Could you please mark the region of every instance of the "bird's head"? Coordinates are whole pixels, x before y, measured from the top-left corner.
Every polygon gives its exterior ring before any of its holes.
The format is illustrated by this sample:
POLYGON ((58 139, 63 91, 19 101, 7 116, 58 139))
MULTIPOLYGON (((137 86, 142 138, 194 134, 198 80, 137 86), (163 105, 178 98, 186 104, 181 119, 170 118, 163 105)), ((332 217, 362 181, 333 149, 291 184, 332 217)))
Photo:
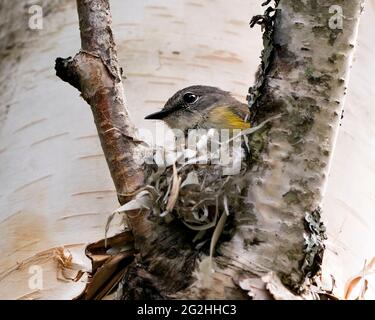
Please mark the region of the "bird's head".
POLYGON ((233 121, 242 122, 238 119, 243 120, 237 111, 240 109, 246 109, 246 105, 241 103, 232 97, 230 93, 215 87, 208 86, 194 85, 183 89, 174 94, 166 103, 162 110, 144 117, 147 119, 152 119, 163 120, 169 127, 173 129, 177 128, 184 131, 188 129, 201 128, 209 129, 212 128, 233 128, 233 121))

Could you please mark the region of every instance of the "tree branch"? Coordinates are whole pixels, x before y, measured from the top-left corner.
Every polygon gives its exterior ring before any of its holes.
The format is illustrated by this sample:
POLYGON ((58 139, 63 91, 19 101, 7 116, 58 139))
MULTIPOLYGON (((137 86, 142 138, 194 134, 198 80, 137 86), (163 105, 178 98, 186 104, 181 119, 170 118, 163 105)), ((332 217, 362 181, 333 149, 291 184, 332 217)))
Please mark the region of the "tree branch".
POLYGON ((100 140, 118 195, 120 203, 124 203, 132 197, 127 196, 143 186, 144 178, 144 172, 142 162, 142 147, 136 137, 134 126, 129 117, 128 111, 125 106, 123 85, 121 78, 121 69, 119 68, 116 50, 111 27, 112 22, 108 0, 93 0, 89 1, 77 0, 77 4, 81 36, 81 51, 72 59, 57 58, 55 67, 57 76, 79 90, 84 98, 91 107, 100 140))

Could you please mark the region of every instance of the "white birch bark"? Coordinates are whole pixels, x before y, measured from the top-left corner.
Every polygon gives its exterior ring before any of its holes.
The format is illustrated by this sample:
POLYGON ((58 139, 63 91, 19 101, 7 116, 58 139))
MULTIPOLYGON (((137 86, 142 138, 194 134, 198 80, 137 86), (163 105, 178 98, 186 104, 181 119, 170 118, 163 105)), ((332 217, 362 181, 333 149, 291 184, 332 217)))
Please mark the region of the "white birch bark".
MULTIPOLYGON (((16 45, 2 51, 1 74, 0 168, 1 260, 0 297, 5 298, 16 298, 33 291, 27 286, 28 270, 22 268, 10 275, 6 272, 20 262, 44 250, 67 244, 83 244, 79 248, 82 254, 85 243, 102 238, 107 215, 117 206, 116 196, 88 107, 74 89, 61 83, 54 75, 53 62, 55 57, 70 55, 78 50, 79 34, 74 1, 49 2, 43 30, 24 33, 27 15, 22 1, 1 1, 1 44, 3 49, 12 39, 16 45), (12 290, 16 282, 19 290, 12 290)), ((260 1, 216 1, 215 3, 183 0, 168 2, 118 0, 111 3, 114 19, 115 38, 119 46, 120 64, 125 67, 125 83, 130 112, 137 126, 152 128, 151 124, 143 121, 143 116, 158 109, 173 92, 184 86, 197 83, 215 85, 231 91, 243 100, 257 66, 261 43, 259 32, 247 29, 249 17, 260 12, 260 1)), ((370 102, 374 100, 372 72, 374 47, 371 41, 375 9, 374 1, 368 1, 359 35, 360 44, 348 93, 345 116, 339 137, 323 207, 327 223, 329 238, 328 252, 332 258, 327 258, 328 274, 339 275, 338 292, 342 292, 344 280, 362 267, 363 258, 371 258, 372 249, 364 243, 374 243, 374 227, 372 210, 375 189, 372 185, 372 136, 374 112, 370 102), (345 162, 349 155, 352 161, 345 162)), ((71 298, 77 291, 67 293, 64 288, 52 296, 47 292, 40 297, 49 298, 71 298)), ((52 280, 55 270, 51 270, 51 276, 45 284, 52 280)))
MULTIPOLYGON (((375 65, 372 58, 375 53, 375 47, 373 43, 373 27, 375 19, 375 0, 366 1, 359 28, 358 42, 344 109, 344 116, 342 120, 332 161, 331 171, 328 180, 326 194, 323 200, 323 217, 326 224, 328 235, 327 247, 323 263, 323 274, 326 288, 332 288, 332 276, 335 280, 334 293, 340 297, 344 296, 345 285, 349 279, 360 272, 363 268, 365 261, 369 262, 375 255, 375 251, 372 245, 375 241, 375 222, 373 211, 375 201, 374 144, 373 134, 374 126, 374 113, 373 102, 375 98, 375 87, 373 77, 375 70, 375 65)), ((366 298, 375 299, 374 277, 369 277, 370 284, 366 298)))

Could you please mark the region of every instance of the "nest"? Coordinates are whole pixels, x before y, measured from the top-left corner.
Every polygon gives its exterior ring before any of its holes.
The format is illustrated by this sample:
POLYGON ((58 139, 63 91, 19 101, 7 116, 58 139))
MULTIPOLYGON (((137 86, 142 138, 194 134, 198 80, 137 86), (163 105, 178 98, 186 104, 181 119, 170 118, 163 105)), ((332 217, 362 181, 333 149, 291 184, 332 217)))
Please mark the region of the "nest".
MULTIPOLYGON (((212 257, 216 244, 225 227, 228 217, 232 215, 238 208, 242 207, 242 200, 245 198, 241 196, 245 187, 241 175, 225 175, 225 167, 219 164, 213 164, 209 162, 215 155, 209 154, 207 160, 208 164, 201 164, 197 163, 201 159, 199 153, 187 160, 187 163, 180 163, 174 160, 171 165, 154 167, 153 172, 149 177, 148 187, 152 189, 152 215, 158 219, 164 219, 167 223, 175 219, 180 221, 189 229, 197 232, 192 241, 197 243, 197 248, 201 247, 207 240, 207 234, 211 236, 210 245, 210 256, 212 257)), ((246 166, 241 166, 241 173, 246 172, 246 166)), ((232 155, 232 161, 237 161, 235 158, 242 155, 232 155)))
POLYGON ((148 179, 148 186, 153 189, 153 213, 161 217, 168 217, 179 219, 190 229, 198 231, 206 230, 216 226, 222 213, 228 215, 241 209, 243 201, 243 192, 246 188, 243 176, 248 171, 250 150, 248 148, 248 136, 259 130, 267 123, 280 117, 280 114, 267 120, 253 128, 241 131, 235 136, 231 136, 228 141, 221 142, 209 140, 213 137, 208 130, 207 136, 201 136, 198 142, 196 150, 185 150, 172 156, 162 149, 156 150, 153 155, 156 163, 153 167, 148 179), (217 163, 218 155, 223 149, 229 153, 226 164, 217 163), (210 147, 207 141, 214 142, 220 146, 220 150, 210 147), (229 168, 238 168, 237 172, 228 174, 229 168), (211 150, 210 154, 206 150, 211 150), (200 164, 203 160, 204 164, 200 164))
POLYGON ((223 175, 223 168, 219 165, 206 165, 198 164, 178 165, 174 164, 166 168, 162 173, 156 172, 150 178, 150 185, 155 191, 154 195, 157 195, 153 203, 153 214, 168 219, 179 219, 188 228, 197 231, 203 231, 215 227, 221 214, 224 213, 228 216, 238 204, 244 186, 242 184, 238 176, 227 176, 223 175))
POLYGON ((242 211, 245 206, 243 204, 245 199, 246 183, 244 175, 248 170, 248 158, 244 156, 247 152, 248 136, 261 128, 268 122, 280 116, 277 116, 265 121, 256 127, 241 131, 239 137, 243 143, 239 149, 231 148, 237 135, 224 142, 217 142, 223 147, 224 143, 230 152, 230 163, 226 165, 215 163, 218 155, 216 151, 207 154, 206 147, 200 149, 202 140, 206 142, 209 137, 203 135, 197 145, 197 150, 184 150, 179 153, 174 152, 170 153, 161 148, 154 150, 151 155, 154 164, 148 166, 146 186, 137 192, 133 200, 116 210, 108 221, 107 230, 114 214, 140 209, 151 209, 151 217, 156 221, 161 219, 168 223, 175 219, 179 220, 189 229, 196 231, 196 236, 192 241, 196 242, 204 237, 208 231, 212 229, 210 250, 211 256, 226 223, 228 217, 242 211), (233 168, 236 163, 241 169, 235 174, 227 174, 228 168, 233 168), (203 165, 201 150, 205 150, 203 165))

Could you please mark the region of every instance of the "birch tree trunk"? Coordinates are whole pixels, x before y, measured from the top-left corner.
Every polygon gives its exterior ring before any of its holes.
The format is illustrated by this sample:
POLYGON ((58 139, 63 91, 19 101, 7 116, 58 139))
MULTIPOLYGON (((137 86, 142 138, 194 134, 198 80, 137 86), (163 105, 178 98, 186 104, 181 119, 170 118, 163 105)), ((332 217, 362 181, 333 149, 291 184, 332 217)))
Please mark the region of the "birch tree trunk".
MULTIPOLYGON (((28 268, 15 268, 16 262, 25 261, 39 252, 62 245, 75 244, 82 255, 85 244, 101 238, 108 214, 117 207, 116 197, 88 108, 73 89, 63 85, 54 76, 53 61, 56 56, 68 56, 76 52, 79 42, 75 3, 71 1, 43 3, 45 15, 43 31, 29 31, 25 22, 29 17, 22 2, 2 1, 1 6, 2 23, 1 96, 1 124, 0 171, 1 191, 1 250, 3 257, 0 268, 1 298, 19 298, 34 292, 28 286, 28 268), (16 283, 19 291, 13 290, 16 283)), ((138 127, 151 125, 142 122, 143 116, 160 107, 169 95, 183 86, 199 83, 215 85, 231 91, 242 100, 257 64, 260 40, 256 31, 249 31, 247 23, 250 17, 259 11, 260 2, 248 4, 238 1, 218 1, 214 4, 182 1, 149 5, 142 1, 113 1, 114 29, 119 49, 120 65, 125 66, 125 84, 130 111, 138 127), (214 23, 207 24, 207 19, 214 11, 214 23), (149 89, 145 92, 145 82, 149 89)), ((328 224, 330 239, 329 251, 334 252, 339 244, 339 255, 334 257, 334 269, 330 268, 328 274, 344 271, 339 284, 341 290, 347 276, 362 265, 362 259, 372 253, 362 245, 361 239, 373 240, 371 219, 372 189, 370 183, 363 198, 358 188, 343 189, 348 182, 345 178, 352 174, 351 181, 357 181, 371 171, 370 167, 354 165, 364 160, 370 164, 372 157, 368 155, 370 143, 364 134, 356 141, 351 138, 360 131, 371 132, 373 111, 366 103, 374 93, 371 88, 364 95, 360 87, 374 82, 367 71, 373 64, 371 58, 373 50, 369 42, 373 11, 373 2, 369 2, 360 38, 364 44, 354 69, 355 78, 346 111, 344 126, 339 141, 323 208, 328 224), (343 161, 349 145, 358 148, 361 144, 363 156, 352 161, 350 173, 343 161), (355 221, 367 220, 368 228, 357 227, 352 233, 349 221, 342 230, 346 216, 355 221), (358 100, 363 108, 368 111, 358 112, 358 100), (332 217, 331 212, 336 211, 341 218, 332 217)), ((304 81, 291 88, 285 86, 289 81, 282 81, 283 94, 277 98, 289 97, 290 90, 310 96, 308 80, 317 82, 317 89, 324 85, 322 75, 327 73, 337 79, 345 74, 344 61, 348 61, 352 49, 344 48, 345 60, 336 62, 340 75, 328 71, 324 55, 330 53, 323 38, 325 53, 317 51, 313 41, 303 54, 314 56, 311 66, 317 69, 307 68, 304 81)), ((82 288, 60 290, 51 295, 50 286, 57 271, 53 268, 47 272, 44 291, 35 293, 27 298, 73 298, 82 288)), ((357 11, 350 4, 342 3, 345 17, 343 33, 339 33, 331 49, 345 43, 357 20, 357 11)), ((285 261, 270 248, 269 255, 275 258, 275 270, 289 267, 280 273, 294 275, 285 282, 299 284, 303 274, 293 259, 285 261)), ((314 92, 313 97, 322 109, 321 114, 316 116, 306 135, 313 151, 318 141, 314 135, 328 107, 327 102, 320 103, 323 94, 314 92)), ((259 223, 269 224, 268 217, 277 207, 263 201, 269 191, 255 192, 255 187, 250 199, 267 214, 259 223)), ((291 185, 281 182, 286 173, 281 171, 279 179, 267 179, 265 183, 277 182, 280 187, 272 196, 278 199, 293 187, 305 189, 296 183, 291 185)), ((289 194, 293 210, 299 223, 294 233, 302 236, 304 215, 293 201, 294 195, 289 194)), ((297 35, 306 29, 303 10, 290 20, 298 23, 290 27, 297 35)), ((288 74, 288 58, 276 55, 286 68, 279 71, 289 80, 304 78, 302 74, 288 74)), ((298 261, 305 258, 302 248, 305 241, 300 237, 295 237, 299 252, 293 253, 298 261)), ((294 148, 288 140, 280 149, 287 154, 302 145, 300 141, 294 148)), ((308 209, 317 207, 321 197, 314 191, 314 198, 308 209)), ((228 288, 233 286, 230 278, 217 273, 219 282, 228 279, 228 288)), ((342 90, 343 85, 329 89, 327 94, 332 98, 335 90, 342 90)), ((192 290, 203 287, 198 281, 186 294, 195 294, 192 290)), ((325 127, 320 138, 334 136, 325 127)), ((272 163, 281 155, 273 149, 272 163)), ((294 97, 288 106, 294 110, 296 106, 294 97)), ((281 15, 278 20, 282 28, 286 24, 281 15)), ((235 281, 245 288, 249 281, 235 281)), ((333 104, 332 113, 342 107, 333 104)), ((226 254, 230 247, 225 247, 220 250, 226 254)), ((222 286, 218 286, 219 295, 223 295, 222 286)), ((318 25, 316 38, 323 27, 318 25)), ((285 221, 294 214, 287 212, 285 221)), ((320 12, 323 6, 317 5, 316 10, 320 12)), ((292 44, 298 46, 298 36, 292 44)), ((273 77, 271 83, 279 84, 273 77)), ((292 116, 288 112, 283 119, 292 116)), ((263 260, 266 267, 271 263, 263 260)), ((323 7, 326 14, 327 3, 323 7)))

